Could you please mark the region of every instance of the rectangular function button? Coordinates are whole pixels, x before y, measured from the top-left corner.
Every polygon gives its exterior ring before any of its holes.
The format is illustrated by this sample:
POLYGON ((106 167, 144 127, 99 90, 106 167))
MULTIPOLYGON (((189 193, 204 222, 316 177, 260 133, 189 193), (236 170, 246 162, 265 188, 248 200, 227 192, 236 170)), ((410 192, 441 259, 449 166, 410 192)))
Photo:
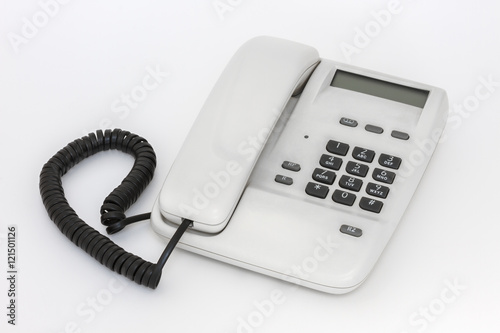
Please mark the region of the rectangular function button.
POLYGON ((381 154, 378 161, 380 165, 386 167, 394 169, 398 169, 401 163, 401 158, 386 154, 381 154))
POLYGON ((384 204, 380 201, 372 199, 366 197, 362 197, 359 204, 360 208, 371 212, 378 213, 380 212, 384 204))
POLYGON ((312 196, 324 199, 327 195, 329 191, 329 190, 328 186, 324 185, 316 184, 318 183, 309 182, 306 187, 306 190, 305 190, 307 194, 312 196))
POLYGON ((352 206, 356 198, 356 195, 348 192, 346 191, 339 190, 335 190, 332 196, 332 200, 338 203, 350 206, 352 206))
POLYGON ((281 175, 277 174, 279 175, 276 175, 275 180, 276 182, 287 185, 292 185, 293 183, 293 179, 290 177, 285 176, 281 175))
POLYGON ((368 183, 366 189, 366 193, 374 196, 382 198, 386 198, 389 192, 389 188, 385 186, 373 183, 368 183))
POLYGON ((352 155, 355 159, 367 162, 372 162, 373 159, 375 155, 375 153, 373 150, 369 150, 364 148, 359 147, 355 147, 353 150, 352 155))
POLYGON ((395 178, 395 174, 396 173, 377 168, 375 168, 373 173, 372 175, 374 180, 376 180, 385 183, 392 184, 395 178))
POLYGON ((329 140, 326 147, 327 151, 334 154, 339 155, 345 156, 347 154, 349 147, 349 145, 347 144, 332 140, 329 140))
POLYGON ((360 176, 363 177, 365 177, 369 169, 369 168, 367 165, 361 164, 351 161, 349 161, 346 166, 346 169, 347 173, 360 176))
POLYGON ((391 132, 391 136, 398 139, 404 140, 408 140, 409 138, 409 134, 407 134, 407 133, 394 130, 391 132))
POLYGON ((357 228, 352 226, 346 225, 342 225, 340 228, 340 232, 351 236, 358 237, 362 236, 362 229, 357 228))
POLYGON ((339 170, 342 164, 342 159, 340 158, 325 154, 322 154, 321 158, 320 159, 320 165, 326 168, 332 169, 335 170, 339 170))
POLYGON ((312 175, 312 178, 316 181, 326 184, 330 185, 334 182, 336 175, 333 171, 329 171, 324 169, 319 168, 315 168, 315 169, 312 175))
POLYGON ((383 128, 369 124, 365 126, 365 130, 371 132, 378 134, 380 134, 384 132, 383 128))
POLYGON ((299 164, 287 161, 284 161, 282 164, 282 168, 292 171, 297 172, 301 170, 301 168, 299 164))
POLYGON ((358 124, 359 123, 355 120, 349 118, 343 117, 340 120, 340 124, 351 127, 356 127, 358 124))
POLYGON ((339 183, 340 187, 347 189, 349 189, 355 191, 359 191, 363 183, 362 180, 352 177, 345 175, 344 175, 340 178, 339 183))

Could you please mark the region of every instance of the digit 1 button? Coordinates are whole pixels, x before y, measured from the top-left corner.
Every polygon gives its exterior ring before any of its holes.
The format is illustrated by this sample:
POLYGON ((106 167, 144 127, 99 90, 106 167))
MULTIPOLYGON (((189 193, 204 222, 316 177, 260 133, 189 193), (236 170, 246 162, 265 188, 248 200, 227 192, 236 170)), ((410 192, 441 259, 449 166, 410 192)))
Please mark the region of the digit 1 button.
POLYGON ((307 194, 312 196, 324 199, 327 195, 329 191, 329 190, 328 186, 324 185, 316 184, 318 183, 309 182, 306 187, 306 190, 305 190, 307 194))
POLYGON ((358 228, 352 226, 346 225, 342 225, 340 228, 340 232, 341 232, 348 235, 356 237, 360 237, 362 234, 362 230, 358 228))
POLYGON ((398 169, 401 163, 401 158, 386 154, 381 154, 378 161, 380 165, 386 167, 394 169, 398 169))
POLYGON ((345 156, 347 154, 349 147, 349 145, 347 144, 332 140, 329 140, 326 147, 327 151, 334 154, 339 155, 345 156))
POLYGON ((359 204, 360 208, 371 212, 378 213, 380 212, 384 204, 380 201, 372 199, 366 197, 362 197, 359 204))
POLYGON ((356 195, 348 192, 346 191, 339 190, 335 190, 332 196, 332 200, 338 203, 345 205, 352 206, 356 198, 356 195))
POLYGON ((276 175, 275 180, 277 182, 286 185, 292 185, 293 183, 293 179, 290 177, 285 176, 281 175, 276 175))

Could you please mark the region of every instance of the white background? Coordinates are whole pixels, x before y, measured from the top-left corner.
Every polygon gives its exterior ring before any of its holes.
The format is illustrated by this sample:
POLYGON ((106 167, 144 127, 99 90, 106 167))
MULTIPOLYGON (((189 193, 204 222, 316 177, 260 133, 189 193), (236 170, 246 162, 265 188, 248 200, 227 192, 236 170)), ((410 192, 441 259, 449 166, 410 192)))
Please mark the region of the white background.
MULTIPOLYGON (((46 15, 38 1, 2 1, 0 5, 0 153, 1 262, 0 305, 1 330, 11 332, 348 332, 500 332, 499 206, 500 78, 500 8, 495 1, 420 1, 400 0, 390 16, 385 15, 389 1, 266 1, 262 0, 180 1, 73 1, 48 7, 52 16, 46 15), (150 211, 165 176, 212 85, 238 46, 256 35, 269 35, 297 41, 317 48, 322 57, 441 87, 447 91, 452 119, 410 207, 372 274, 358 290, 340 297, 303 288, 295 289, 290 284, 178 250, 166 266, 159 288, 153 292, 111 272, 68 241, 48 218, 38 194, 38 176, 43 164, 63 145, 97 128, 123 128, 147 137, 157 152, 158 166, 154 180, 127 215, 150 211), (17 326, 7 325, 6 234, 8 224, 17 224, 18 247, 17 326), (122 98, 140 85, 150 69, 170 73, 136 105, 116 112, 122 98), (271 304, 271 293, 282 293, 278 303, 271 304), (39 27, 35 30, 25 27, 35 22, 39 27), (368 30, 368 37, 363 39, 360 31, 368 30), (481 80, 497 82, 486 87, 481 80), (218 11, 213 4, 226 5, 218 11)), ((69 201, 82 218, 103 233, 98 211, 104 197, 120 182, 132 165, 132 157, 111 151, 83 162, 64 176, 63 183, 69 201)), ((121 246, 151 261, 156 261, 165 244, 145 223, 132 226, 111 238, 121 246)))

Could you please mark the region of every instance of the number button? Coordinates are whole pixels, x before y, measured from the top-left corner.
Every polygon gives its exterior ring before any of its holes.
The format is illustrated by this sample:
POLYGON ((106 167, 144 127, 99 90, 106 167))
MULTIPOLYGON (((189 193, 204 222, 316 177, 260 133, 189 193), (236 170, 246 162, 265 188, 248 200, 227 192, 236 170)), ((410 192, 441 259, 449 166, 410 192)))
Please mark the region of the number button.
POLYGON ((353 150, 353 151, 352 155, 355 159, 367 162, 372 162, 373 158, 374 158, 375 152, 372 150, 365 149, 360 147, 355 147, 353 150))
POLYGON ((386 198, 389 192, 389 188, 388 187, 373 183, 368 183, 366 189, 366 193, 367 193, 374 196, 382 198, 386 198))
POLYGON ((339 155, 345 156, 347 153, 349 149, 349 145, 347 144, 332 140, 329 140, 326 147, 327 151, 334 154, 339 155))
POLYGON ((327 186, 318 184, 317 183, 309 182, 306 187, 306 190, 305 190, 307 194, 312 196, 324 199, 327 195, 329 191, 329 189, 327 186))
POLYGON ((380 201, 372 199, 366 197, 362 197, 359 204, 360 208, 371 212, 378 213, 380 212, 384 204, 380 201))
POLYGON ((350 174, 361 176, 361 177, 365 177, 367 173, 369 168, 367 165, 361 164, 355 162, 349 161, 346 166, 346 171, 350 174))
POLYGON ((385 183, 392 184, 395 178, 395 174, 396 173, 377 168, 375 168, 373 173, 372 175, 374 180, 376 180, 385 183))
POLYGON ((398 169, 401 163, 401 158, 386 154, 381 154, 378 161, 380 165, 386 167, 394 169, 398 169))
POLYGON ((326 170, 320 168, 316 168, 313 173, 312 176, 313 179, 319 182, 330 185, 334 182, 336 175, 334 172, 326 170))
POLYGON ((356 195, 348 192, 346 191, 339 190, 335 190, 332 196, 332 200, 338 203, 345 205, 352 206, 356 198, 356 195))
POLYGON ((342 164, 342 159, 340 158, 325 154, 323 154, 320 159, 320 165, 326 168, 327 168, 335 170, 339 170, 342 164))
POLYGON ((362 180, 344 175, 344 176, 341 177, 339 183, 340 187, 347 189, 353 190, 355 191, 359 191, 362 185, 362 180))

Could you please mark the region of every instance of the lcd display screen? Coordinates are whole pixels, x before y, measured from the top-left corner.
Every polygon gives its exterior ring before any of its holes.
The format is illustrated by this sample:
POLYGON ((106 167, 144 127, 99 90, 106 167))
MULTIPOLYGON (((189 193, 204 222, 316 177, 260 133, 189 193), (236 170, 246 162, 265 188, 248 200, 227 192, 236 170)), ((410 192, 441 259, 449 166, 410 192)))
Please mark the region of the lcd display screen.
POLYGON ((423 108, 428 98, 429 91, 418 89, 364 76, 344 71, 337 70, 333 79, 330 85, 336 87, 370 95, 410 105, 421 108, 423 108))

